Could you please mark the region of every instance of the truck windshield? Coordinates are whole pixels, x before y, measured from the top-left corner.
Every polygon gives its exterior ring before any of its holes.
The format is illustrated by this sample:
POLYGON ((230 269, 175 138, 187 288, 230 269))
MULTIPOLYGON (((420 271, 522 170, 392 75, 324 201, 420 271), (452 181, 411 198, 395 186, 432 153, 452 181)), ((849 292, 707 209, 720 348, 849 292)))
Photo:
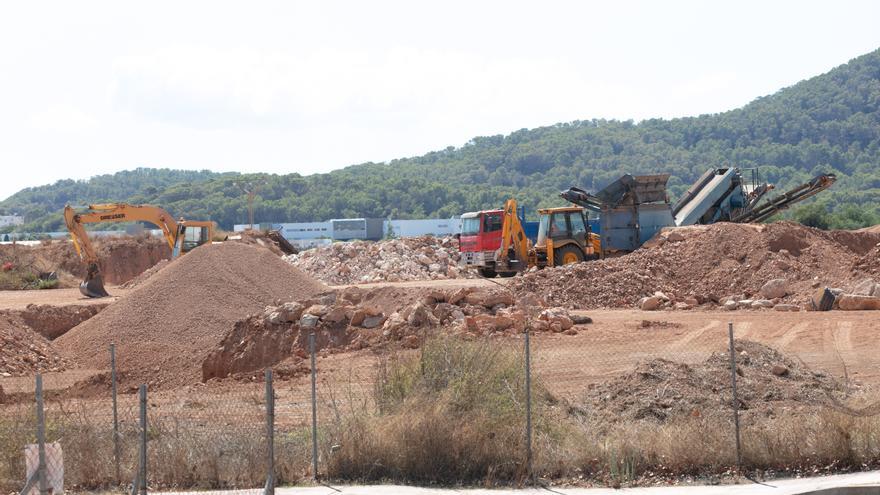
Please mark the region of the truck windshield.
POLYGON ((470 236, 479 234, 480 228, 480 217, 472 217, 470 218, 463 218, 461 221, 461 235, 466 236, 470 236))

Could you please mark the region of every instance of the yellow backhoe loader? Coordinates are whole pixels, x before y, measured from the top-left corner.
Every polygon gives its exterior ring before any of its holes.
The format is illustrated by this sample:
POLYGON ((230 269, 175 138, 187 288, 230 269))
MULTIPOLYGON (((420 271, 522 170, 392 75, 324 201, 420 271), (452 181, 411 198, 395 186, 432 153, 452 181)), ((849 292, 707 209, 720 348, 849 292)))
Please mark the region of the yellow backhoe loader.
POLYGON ((580 262, 600 257, 600 237, 591 232, 583 208, 573 207, 539 209, 539 226, 537 239, 533 247, 525 234, 517 213, 517 202, 510 198, 505 204, 502 214, 502 227, 501 246, 495 254, 494 271, 502 276, 509 276, 536 266, 540 268, 580 262))
POLYGON ((104 286, 98 263, 97 255, 83 225, 93 223, 118 222, 148 222, 160 228, 172 252, 172 259, 198 246, 213 241, 214 225, 212 221, 189 221, 182 219, 177 221, 167 212, 159 207, 147 205, 133 205, 122 203, 89 205, 85 211, 77 211, 68 205, 64 209, 65 223, 71 235, 77 253, 87 266, 87 274, 85 279, 80 285, 80 292, 87 297, 96 298, 109 296, 104 286))

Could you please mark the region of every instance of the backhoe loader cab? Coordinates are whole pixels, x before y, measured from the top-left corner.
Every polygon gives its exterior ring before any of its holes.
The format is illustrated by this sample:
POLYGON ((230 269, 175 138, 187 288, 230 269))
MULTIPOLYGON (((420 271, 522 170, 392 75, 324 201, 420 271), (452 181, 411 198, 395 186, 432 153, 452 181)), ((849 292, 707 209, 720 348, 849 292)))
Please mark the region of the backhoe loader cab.
POLYGON ((538 235, 535 247, 537 262, 538 266, 556 266, 580 262, 597 258, 600 251, 598 236, 590 232, 589 225, 583 208, 575 207, 542 209, 538 211, 540 218, 538 235))

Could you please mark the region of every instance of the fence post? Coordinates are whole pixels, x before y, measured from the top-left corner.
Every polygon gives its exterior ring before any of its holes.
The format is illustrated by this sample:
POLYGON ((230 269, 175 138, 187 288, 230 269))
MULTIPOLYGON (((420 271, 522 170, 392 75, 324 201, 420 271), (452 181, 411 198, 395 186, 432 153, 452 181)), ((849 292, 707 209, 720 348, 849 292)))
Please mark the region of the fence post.
POLYGON ((274 495, 275 491, 274 443, 274 398, 273 375, 271 369, 266 369, 265 373, 266 397, 267 446, 267 460, 268 468, 266 484, 264 491, 264 495, 274 495))
POLYGON ((317 412, 316 389, 316 341, 315 332, 309 334, 309 342, 311 366, 311 396, 312 418, 312 455, 313 479, 318 480, 318 457, 317 434, 317 412))
POLYGON ((48 491, 47 464, 46 460, 45 439, 45 421, 43 397, 42 376, 37 372, 36 377, 35 389, 37 412, 37 431, 38 453, 38 486, 40 495, 47 495, 48 491))
POLYGON ((45 443, 45 423, 43 406, 42 383, 42 376, 38 372, 35 377, 35 397, 37 421, 37 429, 38 463, 37 468, 28 478, 19 495, 29 495, 34 485, 37 484, 41 495, 46 495, 48 492, 48 485, 46 464, 45 443))
POLYGON ((737 468, 741 470, 742 464, 741 446, 740 433, 739 410, 737 388, 735 351, 733 329, 733 322, 729 323, 729 347, 731 374, 732 394, 735 432, 736 450, 736 456, 737 468))
POLYGON ((132 486, 132 494, 140 493, 140 495, 146 495, 147 491, 147 386, 143 384, 139 388, 140 418, 139 458, 138 471, 135 477, 135 481, 132 486))
POLYGON ((117 397, 117 382, 116 361, 115 344, 111 342, 110 347, 111 383, 112 405, 113 437, 114 460, 116 481, 118 484, 121 480, 120 465, 120 452, 118 420, 117 397))
POLYGON ((530 333, 528 325, 525 330, 524 339, 525 371, 526 417, 526 439, 527 469, 529 478, 535 483, 535 478, 533 468, 532 437, 531 399, 531 382, 530 359, 530 333))

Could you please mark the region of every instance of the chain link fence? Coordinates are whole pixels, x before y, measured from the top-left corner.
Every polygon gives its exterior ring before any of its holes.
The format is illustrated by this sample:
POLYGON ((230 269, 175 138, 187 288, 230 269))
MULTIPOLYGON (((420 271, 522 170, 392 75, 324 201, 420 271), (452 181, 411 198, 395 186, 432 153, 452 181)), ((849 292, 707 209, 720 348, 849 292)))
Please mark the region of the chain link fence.
POLYGON ((330 349, 316 349, 314 333, 309 338, 308 372, 276 381, 271 369, 244 380, 152 391, 148 384, 120 386, 113 357, 111 369, 71 383, 69 375, 48 375, 6 382, 5 398, 0 409, 0 489, 32 495, 98 489, 136 494, 193 490, 272 494, 275 487, 313 480, 404 481, 414 483, 539 483, 547 479, 588 480, 614 486, 709 475, 770 475, 792 469, 860 469, 880 463, 880 403, 872 387, 860 387, 847 368, 848 349, 839 351, 840 365, 834 372, 812 370, 806 363, 814 357, 786 354, 750 340, 750 327, 711 320, 694 332, 664 321, 622 321, 597 333, 582 325, 575 335, 541 332, 476 337, 440 335, 429 329, 419 336, 419 346, 385 345, 344 358, 331 358, 330 349))

